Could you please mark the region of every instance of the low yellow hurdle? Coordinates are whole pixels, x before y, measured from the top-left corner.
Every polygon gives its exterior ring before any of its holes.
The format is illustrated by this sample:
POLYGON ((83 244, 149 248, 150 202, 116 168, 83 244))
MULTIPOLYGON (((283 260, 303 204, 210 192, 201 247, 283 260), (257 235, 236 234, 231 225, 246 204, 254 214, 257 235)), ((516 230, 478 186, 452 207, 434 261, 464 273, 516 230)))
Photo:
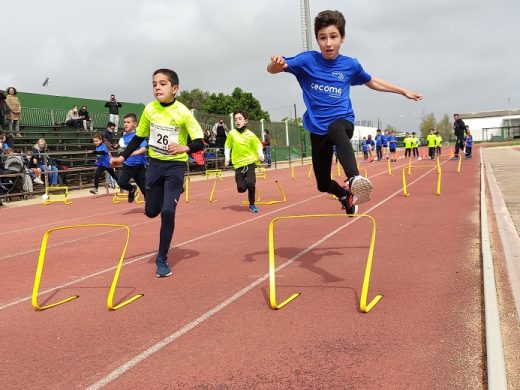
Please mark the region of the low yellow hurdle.
MULTIPOLYGON (((287 201, 285 193, 279 182, 276 179, 275 183, 279 190, 282 198, 283 199, 279 200, 261 201, 260 194, 260 193, 257 187, 256 190, 256 198, 255 203, 261 205, 269 205, 281 203, 285 203, 287 201)), ((241 204, 246 205, 250 204, 249 203, 248 201, 242 201, 241 204)))
POLYGON ((78 294, 57 302, 43 306, 38 305, 38 293, 42 275, 46 251, 49 237, 51 233, 60 230, 76 228, 105 227, 112 227, 121 228, 126 230, 126 241, 114 275, 107 299, 107 306, 109 310, 116 310, 130 303, 143 296, 145 294, 138 294, 129 299, 124 301, 117 305, 114 305, 113 300, 118 280, 129 241, 130 235, 130 229, 128 225, 112 224, 82 224, 78 225, 62 226, 47 230, 43 237, 39 255, 32 295, 32 305, 35 310, 40 311, 48 309, 73 300, 79 297, 78 294))
MULTIPOLYGON (((280 309, 299 296, 302 293, 298 292, 293 294, 280 303, 277 303, 276 296, 276 275, 275 254, 274 231, 274 226, 278 221, 286 219, 312 218, 335 217, 346 218, 347 214, 320 214, 316 215, 302 215, 278 217, 272 220, 269 226, 269 280, 270 304, 273 309, 280 309)), ((383 296, 380 294, 375 296, 370 303, 367 304, 367 299, 374 252, 376 233, 376 221, 372 216, 365 214, 354 214, 347 217, 368 218, 371 222, 373 227, 370 244, 362 287, 360 298, 360 311, 367 314, 379 301, 383 296)))
POLYGON ((45 205, 55 202, 62 202, 67 205, 72 203, 68 197, 68 186, 53 186, 55 187, 46 186, 46 190, 43 199, 42 203, 45 205), (52 199, 52 197, 58 197, 58 199, 52 199), (57 191, 59 193, 53 193, 57 191))

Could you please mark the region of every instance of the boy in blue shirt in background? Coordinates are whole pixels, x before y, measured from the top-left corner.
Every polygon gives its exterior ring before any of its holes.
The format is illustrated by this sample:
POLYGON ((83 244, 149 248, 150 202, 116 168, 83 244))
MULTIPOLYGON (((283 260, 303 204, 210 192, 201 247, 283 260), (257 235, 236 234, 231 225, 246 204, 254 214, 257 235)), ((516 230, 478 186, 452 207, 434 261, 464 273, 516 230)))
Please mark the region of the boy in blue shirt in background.
POLYGON ((381 129, 377 129, 377 132, 375 137, 376 151, 377 157, 377 161, 381 161, 382 159, 383 153, 382 155, 383 140, 383 136, 381 132, 381 129))
POLYGON ((391 162, 396 162, 396 156, 397 142, 397 138, 395 135, 394 131, 390 131, 388 138, 389 151, 391 162))
POLYGON ((297 79, 302 89, 303 97, 307 110, 303 117, 304 128, 311 133, 312 160, 318 191, 331 193, 337 197, 348 214, 357 213, 357 205, 370 200, 370 195, 373 185, 368 179, 359 175, 355 155, 350 141, 354 131, 354 113, 350 98, 350 86, 355 85, 364 85, 377 91, 397 93, 416 101, 422 99, 422 95, 391 84, 381 79, 373 77, 365 71, 356 59, 341 55, 339 51, 345 39, 345 19, 341 12, 327 10, 319 13, 315 19, 314 30, 320 52, 314 51, 303 52, 294 57, 272 56, 266 70, 272 74, 286 72, 293 74, 297 79), (347 176, 347 189, 331 179, 332 145, 336 145, 338 158, 347 176))
POLYGON ((465 140, 465 155, 467 159, 473 158, 472 157, 472 150, 473 138, 470 132, 469 127, 470 126, 466 126, 465 135, 464 142, 465 140))
MULTIPOLYGON (((146 197, 146 157, 148 144, 146 139, 141 142, 138 148, 123 163, 118 182, 119 187, 124 190, 128 191, 128 202, 130 203, 134 202, 137 189, 135 185, 130 184, 130 179, 133 178, 143 196, 146 197)), ((123 122, 124 132, 119 141, 119 146, 125 148, 136 135, 137 119, 136 114, 132 113, 126 113, 123 118, 123 122)))
POLYGON ((110 159, 111 157, 108 149, 107 144, 102 134, 94 134, 92 138, 93 142, 96 147, 93 152, 96 156, 95 164, 97 168, 94 175, 94 187, 89 191, 93 194, 97 194, 98 190, 99 182, 101 174, 106 171, 117 182, 118 178, 114 170, 110 165, 110 159))

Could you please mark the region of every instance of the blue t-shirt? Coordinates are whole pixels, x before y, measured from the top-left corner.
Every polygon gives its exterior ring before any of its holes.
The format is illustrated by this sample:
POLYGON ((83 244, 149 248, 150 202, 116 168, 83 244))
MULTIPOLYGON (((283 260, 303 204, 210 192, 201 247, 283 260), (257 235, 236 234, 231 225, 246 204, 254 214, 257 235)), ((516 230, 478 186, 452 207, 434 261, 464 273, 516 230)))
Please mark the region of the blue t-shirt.
POLYGON ((383 147, 387 147, 388 145, 388 140, 389 136, 385 134, 382 134, 381 138, 382 140, 383 147))
POLYGON ((98 166, 102 166, 108 168, 110 168, 110 156, 109 154, 107 145, 105 143, 101 143, 100 145, 95 148, 96 152, 102 152, 101 154, 97 154, 95 165, 98 166))
POLYGON ((326 60, 322 54, 316 51, 306 51, 294 57, 284 57, 288 66, 285 71, 294 75, 297 79, 302 89, 304 102, 307 109, 303 116, 304 128, 313 133, 320 135, 325 135, 330 124, 337 119, 344 119, 354 123, 355 118, 349 94, 351 85, 361 85, 371 81, 371 76, 365 72, 359 62, 353 58, 341 55, 333 60, 326 60))
POLYGON ((382 137, 383 139, 383 135, 381 134, 377 134, 375 137, 376 147, 380 148, 381 147, 382 147, 383 142, 382 137))
POLYGON ((396 136, 391 135, 387 137, 388 139, 389 148, 393 150, 395 150, 397 146, 397 140, 396 136))
POLYGON ((371 150, 373 150, 375 146, 375 144, 374 140, 370 139, 369 138, 366 142, 368 143, 366 144, 371 146, 371 150))
MULTIPOLYGON (((124 161, 123 166, 129 166, 146 165, 146 152, 145 154, 133 155, 129 156, 129 158, 124 161)), ((137 133, 135 131, 128 133, 123 133, 122 138, 125 144, 120 146, 126 147, 134 137, 137 133)), ((148 147, 148 143, 146 139, 142 141, 139 147, 140 148, 144 147, 148 147)))
POLYGON ((362 142, 362 150, 363 152, 367 152, 368 151, 368 147, 367 142, 368 141, 364 140, 362 142))
POLYGON ((468 147, 472 147, 473 139, 472 135, 470 135, 466 137, 466 146, 468 147))

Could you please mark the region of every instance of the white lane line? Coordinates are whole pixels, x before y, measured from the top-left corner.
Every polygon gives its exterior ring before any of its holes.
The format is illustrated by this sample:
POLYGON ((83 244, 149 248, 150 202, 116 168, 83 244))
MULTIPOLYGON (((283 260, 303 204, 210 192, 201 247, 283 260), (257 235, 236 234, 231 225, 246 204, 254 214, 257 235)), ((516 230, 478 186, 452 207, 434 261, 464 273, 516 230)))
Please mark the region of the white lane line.
MULTIPOLYGON (((269 274, 268 272, 245 287, 229 297, 217 305, 183 327, 150 347, 114 370, 107 375, 88 387, 87 390, 97 390, 110 383, 141 362, 170 344, 177 339, 236 301, 268 278, 269 274)), ((322 243, 335 234, 356 221, 356 218, 323 237, 275 269, 278 271, 286 267, 322 243)), ((390 195, 365 212, 368 213, 377 208, 403 191, 400 188, 399 190, 390 195)), ((437 168, 434 167, 409 184, 412 185, 432 171, 437 168)))
MULTIPOLYGON (((485 331, 486 337, 486 355, 488 386, 489 389, 507 389, 507 378, 504 355, 497 293, 496 289, 494 264, 492 255, 488 224, 488 220, 486 198, 486 187, 484 171, 484 157, 481 149, 480 159, 481 165, 480 173, 481 177, 480 201, 481 217, 481 241, 482 261, 484 292, 485 331)), ((489 172, 488 181, 490 185, 490 192, 493 193, 493 189, 490 180, 492 173, 491 169, 488 165, 489 172)))

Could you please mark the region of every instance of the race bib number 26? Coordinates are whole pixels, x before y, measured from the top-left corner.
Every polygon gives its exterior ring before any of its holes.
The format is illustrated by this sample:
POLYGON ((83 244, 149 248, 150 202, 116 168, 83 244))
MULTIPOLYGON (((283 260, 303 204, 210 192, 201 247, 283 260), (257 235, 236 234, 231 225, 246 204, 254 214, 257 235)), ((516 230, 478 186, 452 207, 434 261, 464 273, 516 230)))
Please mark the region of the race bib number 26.
POLYGON ((178 143, 179 135, 179 128, 174 126, 156 125, 158 124, 150 123, 150 131, 149 146, 153 148, 155 152, 166 155, 168 154, 168 145, 174 143, 178 143))

